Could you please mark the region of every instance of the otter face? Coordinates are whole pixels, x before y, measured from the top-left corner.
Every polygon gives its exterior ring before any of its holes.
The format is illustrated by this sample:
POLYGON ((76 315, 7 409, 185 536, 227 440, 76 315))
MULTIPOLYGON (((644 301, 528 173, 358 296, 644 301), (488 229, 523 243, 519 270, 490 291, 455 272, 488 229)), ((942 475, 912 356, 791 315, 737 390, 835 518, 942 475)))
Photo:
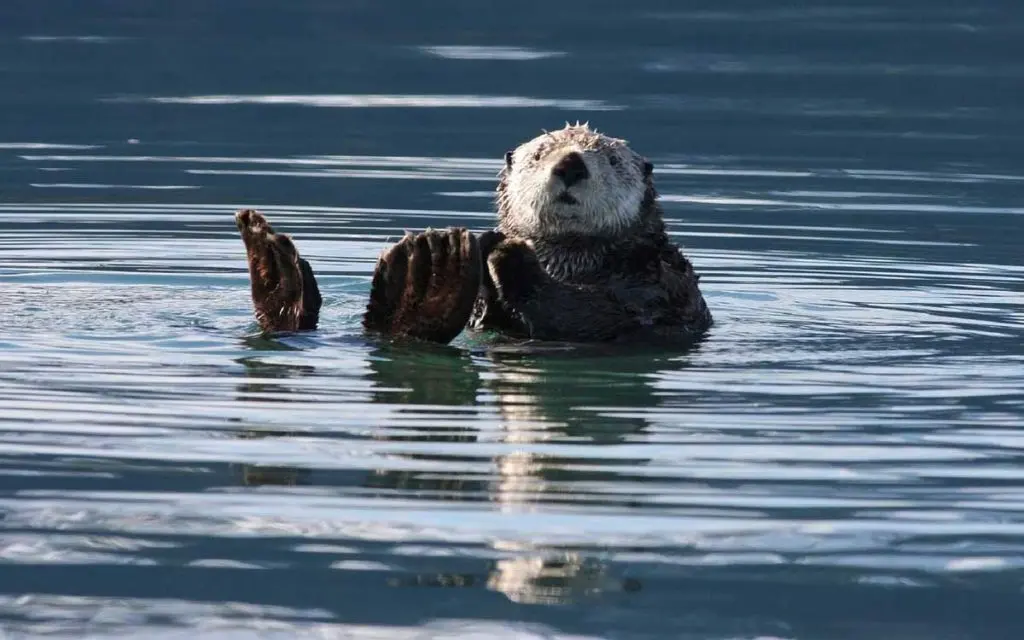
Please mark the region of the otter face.
POLYGON ((652 165, 629 148, 625 141, 609 137, 590 129, 587 124, 571 126, 567 124, 564 129, 539 136, 506 153, 506 163, 499 177, 498 206, 503 225, 516 234, 528 237, 574 233, 593 234, 614 233, 638 221, 652 165))

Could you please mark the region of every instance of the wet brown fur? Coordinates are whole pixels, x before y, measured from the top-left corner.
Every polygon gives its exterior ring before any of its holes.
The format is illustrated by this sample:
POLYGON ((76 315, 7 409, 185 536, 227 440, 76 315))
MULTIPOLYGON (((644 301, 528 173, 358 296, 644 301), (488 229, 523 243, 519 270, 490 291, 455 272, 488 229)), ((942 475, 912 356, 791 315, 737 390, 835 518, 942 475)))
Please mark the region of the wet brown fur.
MULTIPOLYGON (((508 165, 500 174, 497 188, 498 228, 477 238, 462 227, 407 235, 380 255, 375 268, 363 325, 369 332, 448 343, 466 327, 494 330, 512 336, 545 340, 602 341, 637 335, 674 339, 691 337, 710 327, 712 318, 700 290, 692 265, 666 233, 649 162, 636 156, 642 167, 644 194, 637 217, 622 226, 593 233, 566 233, 556 228, 526 228, 508 208, 508 165)), ((247 209, 236 216, 247 251, 256 317, 264 331, 292 331, 316 328, 321 301, 313 272, 287 236, 276 234, 262 215, 247 209)))
POLYGON ((452 341, 465 327, 480 285, 481 260, 477 239, 465 228, 454 228, 446 230, 428 230, 417 235, 407 233, 403 239, 384 252, 377 262, 371 288, 370 299, 362 323, 367 330, 389 335, 409 337, 444 343, 452 341))
POLYGON ((294 244, 288 236, 276 233, 264 216, 253 210, 242 210, 236 214, 236 224, 241 234, 246 250, 256 319, 264 331, 293 331, 314 329, 317 324, 322 301, 314 275, 308 263, 300 257, 294 244))
MULTIPOLYGON (((706 330, 713 322, 691 263, 667 235, 653 177, 653 165, 637 155, 636 161, 642 164, 644 193, 636 219, 620 228, 587 234, 561 232, 558 228, 526 227, 513 209, 508 190, 511 165, 508 161, 499 175, 496 197, 499 224, 496 231, 509 239, 500 242, 487 257, 489 273, 497 285, 479 297, 469 324, 476 329, 492 329, 518 336, 551 340, 598 341, 645 334, 661 338, 689 338, 706 330)), ((585 126, 565 129, 586 146, 594 147, 594 133, 585 126)))

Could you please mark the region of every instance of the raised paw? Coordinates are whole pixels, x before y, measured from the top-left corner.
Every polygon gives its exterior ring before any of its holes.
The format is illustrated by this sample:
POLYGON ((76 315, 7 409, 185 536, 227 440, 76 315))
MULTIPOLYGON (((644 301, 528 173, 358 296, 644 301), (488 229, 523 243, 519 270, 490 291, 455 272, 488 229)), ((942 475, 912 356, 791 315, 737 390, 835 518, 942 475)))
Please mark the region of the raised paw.
POLYGON ((496 230, 491 230, 481 233, 478 240, 480 251, 482 266, 481 274, 483 299, 489 302, 497 298, 497 292, 494 283, 487 268, 487 263, 489 256, 495 247, 505 240, 505 234, 496 230))
POLYGON ((446 344, 456 337, 466 325, 479 291, 481 271, 480 251, 476 238, 463 227, 444 230, 428 230, 417 235, 407 234, 381 256, 377 263, 371 287, 370 299, 363 320, 365 329, 390 335, 411 337, 446 344))
POLYGON ((482 233, 478 241, 480 249, 481 258, 486 261, 492 251, 495 247, 506 239, 505 233, 497 230, 491 230, 482 233))
POLYGON ((520 239, 509 239, 500 242, 491 250, 487 258, 487 267, 489 278, 494 284, 498 296, 501 300, 512 303, 519 302, 533 295, 538 287, 548 278, 533 249, 527 241, 520 239))
POLYGON ((235 214, 235 220, 246 249, 256 319, 264 331, 291 331, 316 329, 322 300, 313 272, 307 261, 301 258, 292 240, 286 235, 276 233, 263 215, 254 210, 242 210, 235 214))

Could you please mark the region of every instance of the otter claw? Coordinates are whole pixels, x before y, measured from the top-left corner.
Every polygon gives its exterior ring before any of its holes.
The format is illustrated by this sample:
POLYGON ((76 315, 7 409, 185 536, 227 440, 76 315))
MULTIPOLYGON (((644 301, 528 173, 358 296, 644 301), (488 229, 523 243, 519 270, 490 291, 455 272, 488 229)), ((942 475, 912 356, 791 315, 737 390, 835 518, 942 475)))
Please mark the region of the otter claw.
POLYGON ((466 325, 479 290, 481 267, 480 251, 475 237, 463 227, 445 230, 429 230, 416 235, 409 234, 382 254, 377 263, 371 286, 370 298, 363 320, 365 329, 390 335, 416 338, 446 344, 456 337, 466 325))

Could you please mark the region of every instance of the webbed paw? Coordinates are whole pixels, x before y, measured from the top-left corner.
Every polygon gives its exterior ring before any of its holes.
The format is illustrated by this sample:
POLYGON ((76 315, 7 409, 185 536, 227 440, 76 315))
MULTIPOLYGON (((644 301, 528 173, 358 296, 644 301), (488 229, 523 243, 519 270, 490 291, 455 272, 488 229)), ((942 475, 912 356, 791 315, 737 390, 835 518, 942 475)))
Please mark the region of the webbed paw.
POLYGON ((488 259, 494 248, 506 239, 505 233, 495 230, 490 230, 480 234, 478 242, 479 243, 482 265, 482 299, 486 301, 493 301, 497 296, 497 291, 489 270, 487 267, 488 259))
POLYGON ((377 263, 371 287, 370 299, 363 320, 366 329, 390 335, 411 337, 446 344, 455 338, 465 327, 479 292, 481 273, 480 249, 476 237, 463 227, 445 230, 429 230, 416 235, 408 233, 381 256, 377 263))
POLYGON ((493 250, 497 245, 506 240, 506 236, 503 232, 496 230, 491 230, 481 233, 478 241, 481 258, 486 261, 493 250))
POLYGON ((291 331, 316 329, 322 300, 313 272, 307 261, 301 258, 292 240, 286 235, 276 233, 263 215, 256 211, 247 209, 236 213, 235 220, 246 249, 256 319, 264 331, 291 331))
POLYGON ((490 252, 487 259, 488 272, 500 299, 514 303, 532 296, 548 277, 530 244, 523 239, 506 239, 497 244, 490 252))

